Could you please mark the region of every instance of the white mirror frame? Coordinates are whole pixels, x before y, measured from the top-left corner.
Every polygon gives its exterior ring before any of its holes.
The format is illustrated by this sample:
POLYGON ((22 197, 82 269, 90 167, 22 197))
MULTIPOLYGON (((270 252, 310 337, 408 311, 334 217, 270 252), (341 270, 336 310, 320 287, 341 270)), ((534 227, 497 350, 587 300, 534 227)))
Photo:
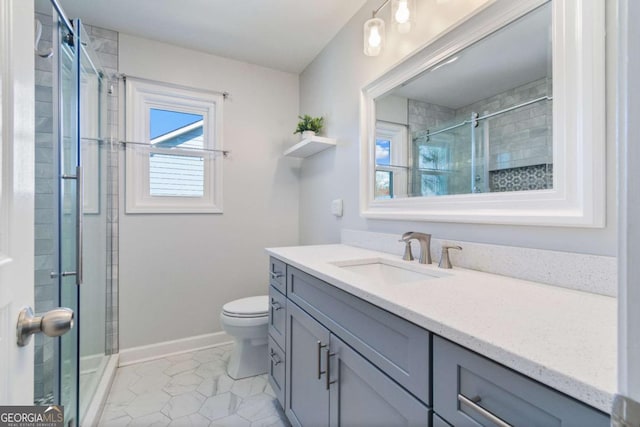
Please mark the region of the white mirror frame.
POLYGON ((553 86, 553 189, 503 193, 490 193, 376 200, 374 196, 375 156, 375 98, 382 95, 543 4, 547 0, 496 0, 471 17, 420 49, 364 88, 361 93, 360 213, 365 218, 424 221, 586 227, 604 227, 606 198, 605 151, 605 0, 576 1, 572 0, 552 0, 553 86))

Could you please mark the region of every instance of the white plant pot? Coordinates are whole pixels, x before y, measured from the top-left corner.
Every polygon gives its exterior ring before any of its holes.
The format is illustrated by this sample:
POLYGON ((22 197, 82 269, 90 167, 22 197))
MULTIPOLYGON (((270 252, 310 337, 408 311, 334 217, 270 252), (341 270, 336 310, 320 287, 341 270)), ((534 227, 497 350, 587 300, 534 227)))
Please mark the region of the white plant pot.
POLYGON ((315 136, 315 132, 313 131, 305 131, 303 132, 302 133, 302 139, 309 139, 315 136))

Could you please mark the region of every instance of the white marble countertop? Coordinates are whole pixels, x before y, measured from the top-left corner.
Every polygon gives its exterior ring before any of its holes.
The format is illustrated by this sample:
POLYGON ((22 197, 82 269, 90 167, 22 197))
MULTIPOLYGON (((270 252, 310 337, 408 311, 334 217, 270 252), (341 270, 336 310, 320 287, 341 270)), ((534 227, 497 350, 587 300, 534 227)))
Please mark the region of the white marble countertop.
POLYGON ((616 390, 617 334, 617 302, 615 298, 583 292, 492 274, 457 268, 450 270, 439 269, 436 264, 421 266, 412 260, 411 265, 438 274, 450 274, 436 279, 391 285, 376 283, 358 274, 339 267, 331 263, 368 258, 378 258, 409 263, 394 255, 343 245, 321 245, 274 248, 266 249, 269 254, 297 268, 448 339, 605 412, 610 413, 613 396, 616 390))

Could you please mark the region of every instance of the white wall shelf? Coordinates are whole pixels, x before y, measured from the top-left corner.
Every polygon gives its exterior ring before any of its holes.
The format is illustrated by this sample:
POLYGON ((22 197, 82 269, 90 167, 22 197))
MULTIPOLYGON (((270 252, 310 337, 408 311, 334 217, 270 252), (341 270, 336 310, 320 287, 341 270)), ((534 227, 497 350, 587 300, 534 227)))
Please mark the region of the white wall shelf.
POLYGON ((336 146, 336 139, 318 136, 314 136, 311 138, 304 139, 284 152, 285 156, 302 158, 310 156, 331 147, 336 146))

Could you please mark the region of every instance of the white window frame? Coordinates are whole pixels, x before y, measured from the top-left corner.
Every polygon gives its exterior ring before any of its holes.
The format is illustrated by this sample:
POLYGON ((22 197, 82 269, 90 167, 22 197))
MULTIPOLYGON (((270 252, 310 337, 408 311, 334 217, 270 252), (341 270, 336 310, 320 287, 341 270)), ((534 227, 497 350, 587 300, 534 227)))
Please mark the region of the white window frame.
POLYGON ((390 166, 380 165, 376 165, 376 170, 390 172, 393 174, 392 189, 393 198, 402 197, 407 197, 408 193, 408 146, 409 146, 407 126, 380 120, 376 122, 376 139, 390 140, 390 166))
POLYGON ((127 77, 125 103, 125 141, 136 143, 127 145, 126 153, 125 182, 125 212, 134 214, 139 213, 223 213, 222 197, 223 159, 222 153, 189 149, 173 149, 170 154, 204 157, 204 183, 203 197, 162 196, 151 196, 150 191, 149 163, 150 153, 169 154, 167 149, 153 149, 150 145, 150 109, 158 109, 202 115, 203 119, 203 138, 204 148, 208 150, 222 150, 222 114, 223 96, 214 93, 127 77), (149 144, 149 148, 138 145, 138 143, 149 144))

